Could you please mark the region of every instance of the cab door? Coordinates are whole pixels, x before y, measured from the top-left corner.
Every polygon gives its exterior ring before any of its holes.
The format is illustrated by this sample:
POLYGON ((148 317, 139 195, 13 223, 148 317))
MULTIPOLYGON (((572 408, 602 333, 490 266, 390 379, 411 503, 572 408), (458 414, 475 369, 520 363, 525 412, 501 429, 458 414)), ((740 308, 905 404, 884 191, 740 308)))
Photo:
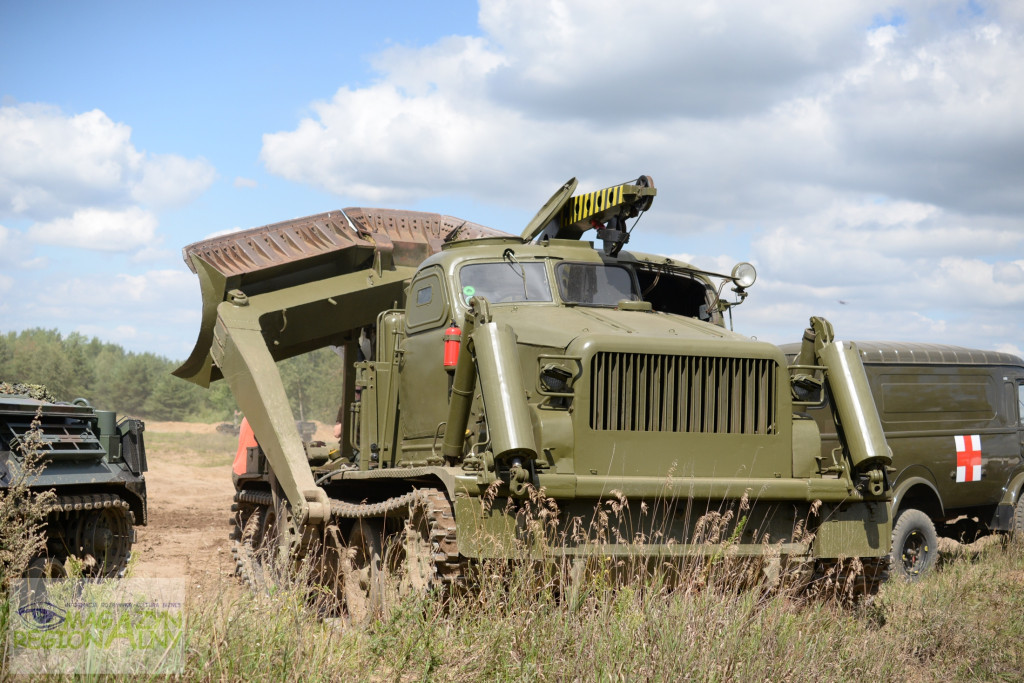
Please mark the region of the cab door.
POLYGON ((431 267, 417 274, 411 284, 407 305, 406 322, 407 326, 400 371, 399 389, 403 435, 406 439, 433 437, 446 419, 448 404, 448 375, 443 366, 444 331, 451 318, 451 308, 440 267, 431 267))

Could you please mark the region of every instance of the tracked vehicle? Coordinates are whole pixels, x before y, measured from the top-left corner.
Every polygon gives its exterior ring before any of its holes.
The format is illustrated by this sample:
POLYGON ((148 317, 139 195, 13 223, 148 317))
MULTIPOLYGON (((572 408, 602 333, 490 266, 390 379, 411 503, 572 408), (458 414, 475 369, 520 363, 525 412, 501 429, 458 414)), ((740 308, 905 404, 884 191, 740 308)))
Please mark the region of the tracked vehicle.
POLYGON ((784 560, 801 559, 821 573, 862 565, 857 591, 873 593, 884 576, 890 532, 889 491, 885 475, 889 455, 856 349, 836 340, 826 320, 813 319, 800 356, 790 367, 779 348, 726 330, 723 315, 732 306, 720 294, 729 285, 741 301, 755 276, 748 263, 720 276, 669 258, 626 251, 627 221, 651 207, 656 191, 649 178, 575 196, 575 179, 560 188, 519 236, 447 216, 409 211, 350 208, 219 237, 185 247, 184 260, 199 277, 203 296, 202 325, 194 352, 175 374, 202 385, 227 380, 258 441, 236 465, 236 535, 240 572, 247 574, 263 548, 280 548, 295 562, 318 558, 338 594, 348 601, 365 599, 388 542, 402 529, 407 569, 426 585, 458 582, 469 562, 525 552, 541 558, 574 560, 600 556, 669 558, 716 552, 697 529, 705 514, 745 506, 732 530, 738 555, 761 556, 770 544, 784 560), (275 362, 327 345, 342 346, 349 371, 338 392, 346 417, 338 448, 302 445, 275 362), (795 414, 798 404, 815 402, 823 382, 832 389, 844 447, 824 460, 815 421, 795 414), (554 502, 558 512, 542 533, 521 518, 537 489, 554 502), (596 508, 609 499, 626 499, 630 506, 606 527, 590 524, 596 508), (593 228, 601 246, 580 239, 593 228), (813 536, 794 533, 805 524, 813 536))
POLYGON ((0 396, 0 491, 5 491, 16 481, 38 491, 52 490, 56 493, 46 519, 46 545, 44 553, 29 566, 29 576, 36 578, 62 578, 69 557, 77 558, 86 577, 117 577, 127 564, 135 537, 135 525, 147 524, 147 500, 144 473, 147 469, 142 421, 129 418, 117 420, 113 412, 93 409, 83 398, 69 404, 30 397, 25 386, 4 384, 0 396), (24 472, 25 457, 27 448, 33 448, 41 458, 39 473, 24 472))

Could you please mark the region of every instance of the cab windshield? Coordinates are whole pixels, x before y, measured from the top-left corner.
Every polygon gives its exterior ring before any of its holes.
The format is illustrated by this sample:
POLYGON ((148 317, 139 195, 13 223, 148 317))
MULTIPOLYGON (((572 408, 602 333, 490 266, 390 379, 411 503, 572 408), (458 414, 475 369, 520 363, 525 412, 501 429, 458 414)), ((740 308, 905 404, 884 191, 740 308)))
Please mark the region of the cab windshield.
POLYGON ((616 306, 621 300, 640 300, 631 271, 625 267, 590 263, 560 263, 555 270, 561 299, 567 303, 588 306, 616 306))
POLYGON ((472 296, 482 296, 492 303, 529 302, 552 302, 552 296, 547 271, 543 263, 534 262, 523 263, 513 260, 501 262, 470 264, 462 267, 459 272, 462 299, 467 303, 472 296))

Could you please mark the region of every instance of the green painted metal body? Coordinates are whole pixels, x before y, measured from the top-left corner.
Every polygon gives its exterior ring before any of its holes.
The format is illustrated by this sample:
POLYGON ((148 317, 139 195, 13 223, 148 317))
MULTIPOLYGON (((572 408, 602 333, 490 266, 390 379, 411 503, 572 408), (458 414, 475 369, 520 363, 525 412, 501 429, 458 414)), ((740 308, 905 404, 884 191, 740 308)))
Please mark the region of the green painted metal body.
POLYGON ((143 525, 147 522, 146 488, 144 474, 147 468, 142 434, 144 427, 140 420, 122 419, 119 424, 113 412, 97 410, 80 400, 74 404, 45 402, 24 396, 0 395, 0 492, 22 475, 23 458, 19 444, 26 441, 34 419, 39 415, 40 453, 43 457, 43 468, 25 481, 32 489, 45 490, 53 489, 57 495, 114 494, 128 502, 137 522, 143 525))
POLYGON ((133 525, 147 525, 146 463, 143 421, 132 418, 117 420, 113 412, 93 409, 83 398, 71 404, 39 400, 28 396, 0 393, 0 496, 5 496, 12 487, 26 486, 34 491, 52 491, 53 495, 41 528, 46 543, 29 569, 29 577, 46 568, 42 576, 51 577, 62 576, 68 558, 75 555, 81 562, 84 575, 90 577, 111 577, 119 575, 128 561, 135 535, 133 525), (27 469, 28 455, 33 452, 39 458, 27 469))
MULTIPOLYGON (((821 558, 885 556, 890 532, 889 491, 865 485, 887 462, 887 453, 877 453, 880 426, 856 365, 845 370, 851 412, 860 422, 847 428, 862 433, 857 458, 823 465, 818 426, 795 414, 786 359, 779 348, 726 330, 716 287, 705 274, 670 258, 621 251, 621 244, 602 251, 579 239, 590 203, 571 202, 572 180, 542 210, 520 238, 430 214, 348 208, 357 249, 369 245, 354 269, 321 277, 318 270, 331 260, 320 254, 279 263, 273 287, 251 265, 223 278, 225 243, 193 245, 185 253, 204 285, 204 327, 192 357, 177 373, 202 384, 223 375, 253 427, 273 474, 242 477, 239 486, 264 487, 274 478, 300 520, 316 525, 328 518, 330 500, 372 504, 424 485, 444 489, 454 506, 459 552, 467 558, 501 555, 529 534, 523 521, 531 490, 541 489, 560 509, 542 552, 558 555, 622 554, 683 555, 706 551, 699 528, 705 515, 733 510, 745 520, 735 528, 742 555, 763 553, 765 537, 789 554, 821 558), (352 385, 338 388, 348 407, 342 448, 326 458, 312 458, 300 445, 275 361, 329 343, 352 349, 361 327, 376 326, 373 357, 353 363, 352 385), (455 226, 433 234, 434 253, 381 262, 369 225, 381 225, 381 213, 409 224, 455 226), (460 358, 453 373, 443 367, 445 332, 453 323, 462 330, 460 358), (610 529, 588 524, 609 501, 627 500, 610 529), (796 536, 800 527, 809 527, 814 536, 796 536), (563 222, 569 205, 577 222, 563 222)), ((612 196, 649 206, 654 193, 649 184, 623 193, 588 194, 603 220, 612 196)), ((284 229, 278 224, 233 237, 242 250, 284 229)), ((344 227, 311 216, 298 232, 317 230, 350 238, 344 227)), ((816 365, 833 363, 812 351, 816 365)))
MULTIPOLYGON (((892 449, 894 513, 910 508, 923 510, 938 526, 938 532, 957 537, 962 526, 942 526, 959 518, 977 518, 982 530, 1010 530, 1013 511, 1024 489, 1024 360, 1010 354, 933 344, 880 342, 857 342, 870 389, 875 399, 887 443, 892 449), (957 437, 978 436, 980 479, 962 472, 958 483, 957 437)), ((839 446, 839 438, 827 404, 808 411, 822 430, 822 458, 829 458, 831 451, 839 446)), ((782 347, 790 355, 798 352, 795 344, 782 347)))

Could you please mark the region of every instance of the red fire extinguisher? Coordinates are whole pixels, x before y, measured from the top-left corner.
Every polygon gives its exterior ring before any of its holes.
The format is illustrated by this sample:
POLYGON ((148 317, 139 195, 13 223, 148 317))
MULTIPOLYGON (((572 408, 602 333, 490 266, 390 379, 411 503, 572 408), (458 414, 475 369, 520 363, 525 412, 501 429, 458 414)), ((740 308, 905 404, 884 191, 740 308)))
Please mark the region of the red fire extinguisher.
POLYGON ((453 372, 457 364, 460 352, 461 338, 461 330, 453 321, 450 327, 446 329, 443 337, 444 343, 444 353, 443 364, 446 371, 453 372))

